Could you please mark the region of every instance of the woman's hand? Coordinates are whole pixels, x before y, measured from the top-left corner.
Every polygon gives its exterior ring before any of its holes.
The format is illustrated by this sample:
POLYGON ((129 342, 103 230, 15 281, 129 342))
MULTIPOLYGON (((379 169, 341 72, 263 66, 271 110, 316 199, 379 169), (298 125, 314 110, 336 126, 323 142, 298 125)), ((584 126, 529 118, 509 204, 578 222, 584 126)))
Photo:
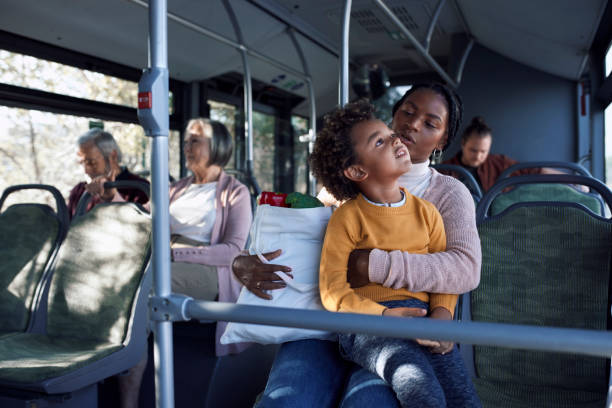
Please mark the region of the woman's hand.
MULTIPOLYGON (((278 276, 275 272, 280 271, 286 273, 291 277, 291 268, 287 266, 263 263, 256 255, 238 255, 232 263, 232 270, 239 281, 250 291, 257 296, 264 299, 270 300, 273 297, 264 291, 279 289, 286 287, 286 285, 278 276)), ((283 250, 279 249, 273 252, 265 253, 262 255, 269 261, 274 259, 281 255, 283 250)))
MULTIPOLYGON (((450 341, 445 341, 439 340, 435 341, 431 340, 422 340, 418 339, 417 343, 423 346, 429 347, 429 351, 432 353, 441 354, 445 354, 451 351, 454 347, 454 343, 450 341)), ((446 309, 442 307, 437 307, 432 310, 429 316, 431 318, 443 320, 452 320, 452 316, 450 312, 446 309)))
POLYGON ((364 286, 370 283, 369 278, 369 259, 370 249, 356 249, 351 252, 349 258, 348 263, 347 278, 351 288, 356 288, 364 286))

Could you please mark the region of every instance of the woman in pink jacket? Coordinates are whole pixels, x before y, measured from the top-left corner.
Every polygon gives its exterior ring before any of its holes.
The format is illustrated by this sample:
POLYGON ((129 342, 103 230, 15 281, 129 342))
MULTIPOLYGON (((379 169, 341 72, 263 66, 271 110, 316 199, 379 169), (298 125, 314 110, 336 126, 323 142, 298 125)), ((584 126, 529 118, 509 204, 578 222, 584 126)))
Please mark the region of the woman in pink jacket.
MULTIPOLYGON (((202 300, 217 300, 223 302, 236 302, 242 285, 231 272, 230 265, 233 258, 244 248, 252 219, 250 196, 247 187, 222 170, 231 157, 233 147, 231 135, 222 123, 202 118, 191 119, 186 128, 184 146, 186 165, 193 174, 172 184, 170 191, 170 220, 172 267, 172 290, 202 300)), ((239 352, 245 347, 241 344, 221 345, 219 339, 225 328, 227 322, 218 322, 216 329, 216 355, 222 355, 239 352)))

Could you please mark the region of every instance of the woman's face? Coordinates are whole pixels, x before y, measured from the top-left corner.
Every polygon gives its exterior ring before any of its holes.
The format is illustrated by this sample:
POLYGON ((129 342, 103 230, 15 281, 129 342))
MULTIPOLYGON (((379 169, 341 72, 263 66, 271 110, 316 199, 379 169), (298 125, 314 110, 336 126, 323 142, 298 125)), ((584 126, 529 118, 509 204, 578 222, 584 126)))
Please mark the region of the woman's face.
POLYGON ((212 132, 212 127, 206 123, 203 128, 200 124, 195 124, 187 129, 184 145, 184 150, 186 161, 186 166, 193 171, 194 167, 199 168, 205 168, 208 164, 210 153, 210 138, 206 136, 206 134, 210 135, 212 132))
POLYGON ((471 134, 466 141, 462 142, 462 151, 461 160, 464 165, 472 167, 478 167, 484 163, 488 156, 490 150, 492 139, 491 135, 488 134, 483 137, 479 135, 475 135, 471 134))
POLYGON ((441 149, 446 145, 448 122, 448 108, 445 100, 442 96, 431 90, 424 88, 417 90, 408 96, 394 115, 392 129, 402 137, 402 141, 408 148, 413 163, 421 163, 427 161, 434 149, 441 149))

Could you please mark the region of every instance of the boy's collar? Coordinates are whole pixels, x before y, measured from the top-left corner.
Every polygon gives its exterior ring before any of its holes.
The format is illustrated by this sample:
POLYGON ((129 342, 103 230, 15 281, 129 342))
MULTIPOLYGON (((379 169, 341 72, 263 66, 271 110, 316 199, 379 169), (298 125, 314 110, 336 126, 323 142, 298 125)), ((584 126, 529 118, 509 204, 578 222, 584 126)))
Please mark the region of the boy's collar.
POLYGON ((362 193, 361 194, 363 197, 365 201, 374 205, 384 207, 400 207, 404 205, 406 201, 406 193, 404 188, 400 187, 400 191, 402 195, 402 197, 400 201, 393 203, 383 203, 375 202, 369 199, 362 193))

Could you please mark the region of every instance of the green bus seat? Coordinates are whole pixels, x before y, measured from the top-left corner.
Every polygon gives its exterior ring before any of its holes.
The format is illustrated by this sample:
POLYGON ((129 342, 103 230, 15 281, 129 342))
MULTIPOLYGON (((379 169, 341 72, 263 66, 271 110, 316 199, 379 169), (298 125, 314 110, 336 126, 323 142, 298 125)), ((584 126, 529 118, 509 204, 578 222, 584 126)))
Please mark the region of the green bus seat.
POLYGON ((139 362, 146 350, 147 302, 152 273, 145 273, 150 253, 151 217, 133 203, 109 203, 98 205, 86 214, 74 220, 57 256, 49 288, 46 333, 22 333, 0 339, 0 386, 6 389, 28 390, 44 394, 72 393, 94 385, 100 380, 125 371, 139 362))
POLYGON ((476 205, 478 204, 483 195, 481 187, 476 180, 472 174, 465 168, 461 166, 452 164, 441 163, 441 164, 432 165, 432 167, 443 174, 452 176, 456 178, 460 181, 467 187, 471 194, 473 198, 476 205))
MULTIPOLYGON (((513 183, 510 178, 505 184, 492 188, 483 198, 477 211, 477 219, 482 248, 482 266, 480 286, 462 298, 462 320, 543 326, 605 330, 610 330, 610 284, 612 249, 612 221, 598 216, 577 203, 547 202, 518 203, 496 216, 487 217, 488 208, 495 196, 513 183)), ((484 407, 556 407, 605 407, 608 390, 609 360, 579 355, 461 344, 461 352, 473 371, 475 385, 484 407)), ((571 175, 569 182, 585 181, 586 186, 597 187, 606 201, 612 201, 612 193, 599 181, 571 175)), ((552 183, 559 176, 547 176, 552 183)))
POLYGON ((9 194, 27 189, 45 190, 55 195, 57 211, 45 204, 29 203, 14 204, 0 213, 0 285, 0 336, 19 332, 32 331, 36 322, 40 322, 40 311, 45 285, 49 277, 49 271, 67 229, 67 210, 61 194, 53 186, 39 185, 18 185, 7 188, 0 199, 1 208, 9 194))
POLYGON ((566 202, 575 202, 583 205, 597 215, 603 215, 603 210, 602 201, 596 196, 589 193, 581 192, 568 185, 562 184, 529 184, 515 187, 510 191, 501 194, 491 203, 491 215, 499 214, 515 203, 522 202, 543 201, 566 202))

